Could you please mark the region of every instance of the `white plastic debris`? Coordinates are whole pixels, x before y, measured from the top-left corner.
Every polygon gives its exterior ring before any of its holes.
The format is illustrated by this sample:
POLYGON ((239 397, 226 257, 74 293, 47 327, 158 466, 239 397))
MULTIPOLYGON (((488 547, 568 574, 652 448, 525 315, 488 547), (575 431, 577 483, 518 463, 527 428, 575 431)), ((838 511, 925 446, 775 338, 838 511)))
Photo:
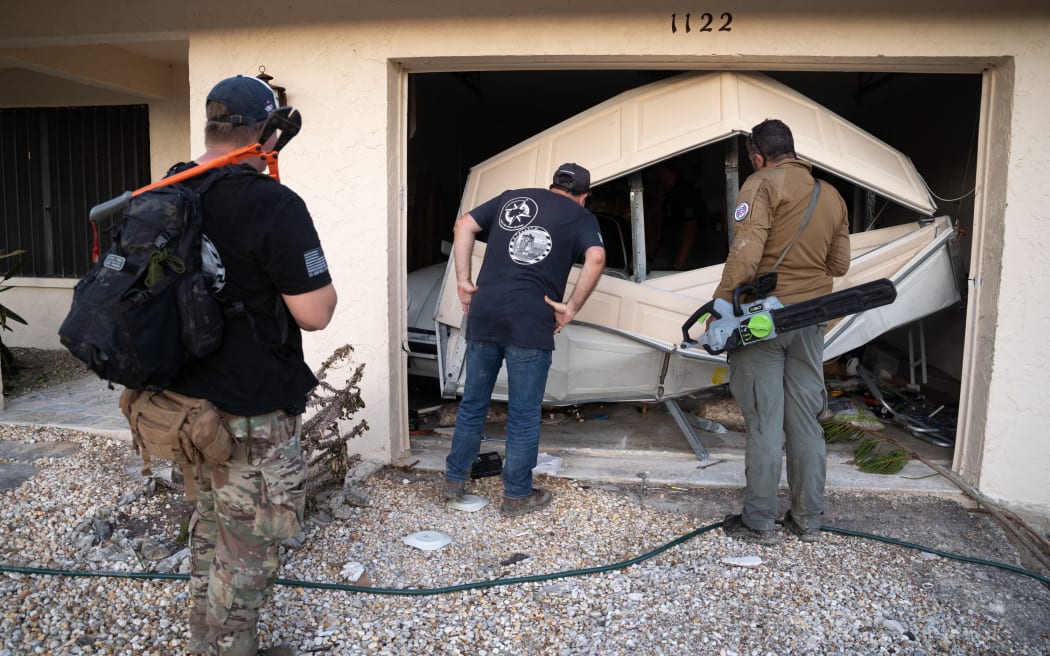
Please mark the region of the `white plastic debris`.
POLYGON ((475 512, 489 504, 489 499, 478 495, 464 494, 461 500, 456 500, 452 499, 447 502, 447 507, 457 510, 468 512, 475 512))
POLYGON ((556 475, 563 463, 563 458, 540 452, 537 458, 537 464, 532 470, 534 474, 556 475))
POLYGON ((415 547, 425 551, 431 551, 439 549, 451 543, 453 539, 449 535, 439 531, 420 531, 404 537, 403 542, 408 545, 415 547))
POLYGON ((346 562, 340 573, 340 576, 347 580, 357 582, 365 572, 364 565, 358 562, 346 562))
POLYGON ((758 556, 728 556, 722 558, 721 562, 727 565, 752 568, 760 566, 763 561, 758 556))

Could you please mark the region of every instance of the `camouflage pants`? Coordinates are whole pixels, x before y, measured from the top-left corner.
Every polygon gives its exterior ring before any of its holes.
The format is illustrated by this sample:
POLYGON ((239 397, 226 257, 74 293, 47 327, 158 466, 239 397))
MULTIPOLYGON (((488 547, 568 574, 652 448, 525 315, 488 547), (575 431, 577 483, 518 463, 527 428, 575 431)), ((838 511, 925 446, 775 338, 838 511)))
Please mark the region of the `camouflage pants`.
POLYGON ((190 539, 192 571, 189 586, 191 601, 190 617, 191 639, 190 652, 221 656, 256 655, 258 648, 257 626, 259 610, 270 594, 278 569, 278 548, 282 539, 300 535, 305 501, 305 463, 300 443, 301 417, 276 412, 265 415, 229 418, 229 428, 237 443, 232 458, 223 465, 203 465, 195 513, 191 524, 190 539))

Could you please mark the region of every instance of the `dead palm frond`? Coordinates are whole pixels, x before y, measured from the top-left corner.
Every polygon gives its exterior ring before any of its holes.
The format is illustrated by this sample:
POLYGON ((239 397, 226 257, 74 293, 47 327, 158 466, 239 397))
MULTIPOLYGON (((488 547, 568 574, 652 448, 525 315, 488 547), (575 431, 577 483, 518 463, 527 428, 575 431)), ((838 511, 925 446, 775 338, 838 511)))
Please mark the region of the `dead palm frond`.
POLYGON ((352 361, 353 347, 345 345, 333 353, 314 374, 320 383, 308 396, 306 408, 315 410, 314 414, 303 422, 302 433, 303 450, 307 455, 308 477, 308 497, 331 484, 342 485, 344 478, 351 467, 360 460, 360 455, 350 451, 348 441, 363 434, 369 427, 365 419, 350 425, 342 424, 352 419, 355 413, 366 406, 360 394, 359 384, 363 376, 364 364, 354 365, 352 361), (338 388, 327 380, 334 370, 352 367, 353 371, 338 388))

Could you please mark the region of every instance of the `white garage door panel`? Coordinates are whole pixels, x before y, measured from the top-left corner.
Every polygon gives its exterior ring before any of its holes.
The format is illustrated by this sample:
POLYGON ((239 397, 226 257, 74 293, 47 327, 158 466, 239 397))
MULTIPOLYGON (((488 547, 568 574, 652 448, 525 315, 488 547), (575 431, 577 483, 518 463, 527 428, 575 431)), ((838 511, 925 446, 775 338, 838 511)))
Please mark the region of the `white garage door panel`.
POLYGON ((650 157, 663 158, 669 153, 693 148, 700 143, 721 138, 725 133, 721 102, 721 85, 719 75, 708 75, 700 78, 691 78, 672 85, 665 89, 640 94, 631 104, 635 105, 636 126, 635 130, 637 151, 649 154, 644 159, 651 161, 650 157))
MULTIPOLYGON (((537 167, 539 159, 538 146, 534 144, 532 147, 518 148, 504 156, 499 166, 488 167, 477 171, 479 185, 489 189, 498 189, 498 191, 490 196, 494 196, 506 189, 512 189, 521 187, 520 180, 532 178, 537 167)), ((461 208, 460 215, 472 209, 489 198, 488 196, 479 202, 461 208)))
POLYGON ((821 120, 828 111, 787 87, 761 75, 761 77, 738 77, 736 88, 739 110, 734 124, 747 133, 753 126, 769 118, 777 118, 787 123, 793 132, 797 152, 818 152, 823 144, 827 144, 830 137, 828 126, 821 120))
POLYGON ((541 165, 535 174, 542 183, 535 185, 545 187, 550 183, 554 167, 562 163, 571 161, 582 162, 586 161, 588 170, 604 167, 614 167, 624 157, 621 138, 621 108, 617 107, 611 110, 601 112, 585 120, 576 121, 549 135, 551 146, 551 161, 556 164, 545 166, 541 165))
POLYGON ((788 87, 758 73, 719 72, 683 74, 628 91, 575 116, 472 168, 461 202, 461 213, 512 187, 547 187, 555 166, 571 160, 589 168, 595 185, 667 158, 740 133, 748 133, 754 125, 770 116, 784 120, 793 130, 798 154, 820 167, 926 215, 932 215, 937 207, 910 159, 888 145, 788 87))

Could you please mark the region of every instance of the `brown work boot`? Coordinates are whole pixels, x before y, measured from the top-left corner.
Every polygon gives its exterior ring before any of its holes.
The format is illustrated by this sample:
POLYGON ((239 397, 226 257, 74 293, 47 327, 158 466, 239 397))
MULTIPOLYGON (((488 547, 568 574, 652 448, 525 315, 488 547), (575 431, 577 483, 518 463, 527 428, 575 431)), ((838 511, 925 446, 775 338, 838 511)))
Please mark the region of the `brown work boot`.
POLYGON ((186 649, 186 654, 190 656, 209 656, 214 653, 213 646, 213 642, 210 637, 203 613, 191 612, 189 621, 190 633, 190 637, 186 649))
POLYGON ((759 530, 753 529, 744 523, 740 514, 732 514, 726 516, 723 522, 722 527, 725 534, 732 538, 763 545, 776 545, 781 543, 781 539, 775 530, 759 530))
POLYGON ((459 481, 461 482, 445 480, 442 489, 442 499, 450 501, 462 501, 465 493, 465 482, 459 481))
POLYGON ((802 527, 795 519, 792 515, 789 509, 784 518, 782 523, 785 529, 798 537, 800 541, 810 543, 821 541, 821 531, 819 527, 802 527))
POLYGON ((541 488, 533 488, 531 492, 528 496, 521 498, 512 498, 504 497, 500 507, 500 511, 503 516, 508 517, 521 515, 544 508, 551 503, 553 496, 549 491, 541 488))

